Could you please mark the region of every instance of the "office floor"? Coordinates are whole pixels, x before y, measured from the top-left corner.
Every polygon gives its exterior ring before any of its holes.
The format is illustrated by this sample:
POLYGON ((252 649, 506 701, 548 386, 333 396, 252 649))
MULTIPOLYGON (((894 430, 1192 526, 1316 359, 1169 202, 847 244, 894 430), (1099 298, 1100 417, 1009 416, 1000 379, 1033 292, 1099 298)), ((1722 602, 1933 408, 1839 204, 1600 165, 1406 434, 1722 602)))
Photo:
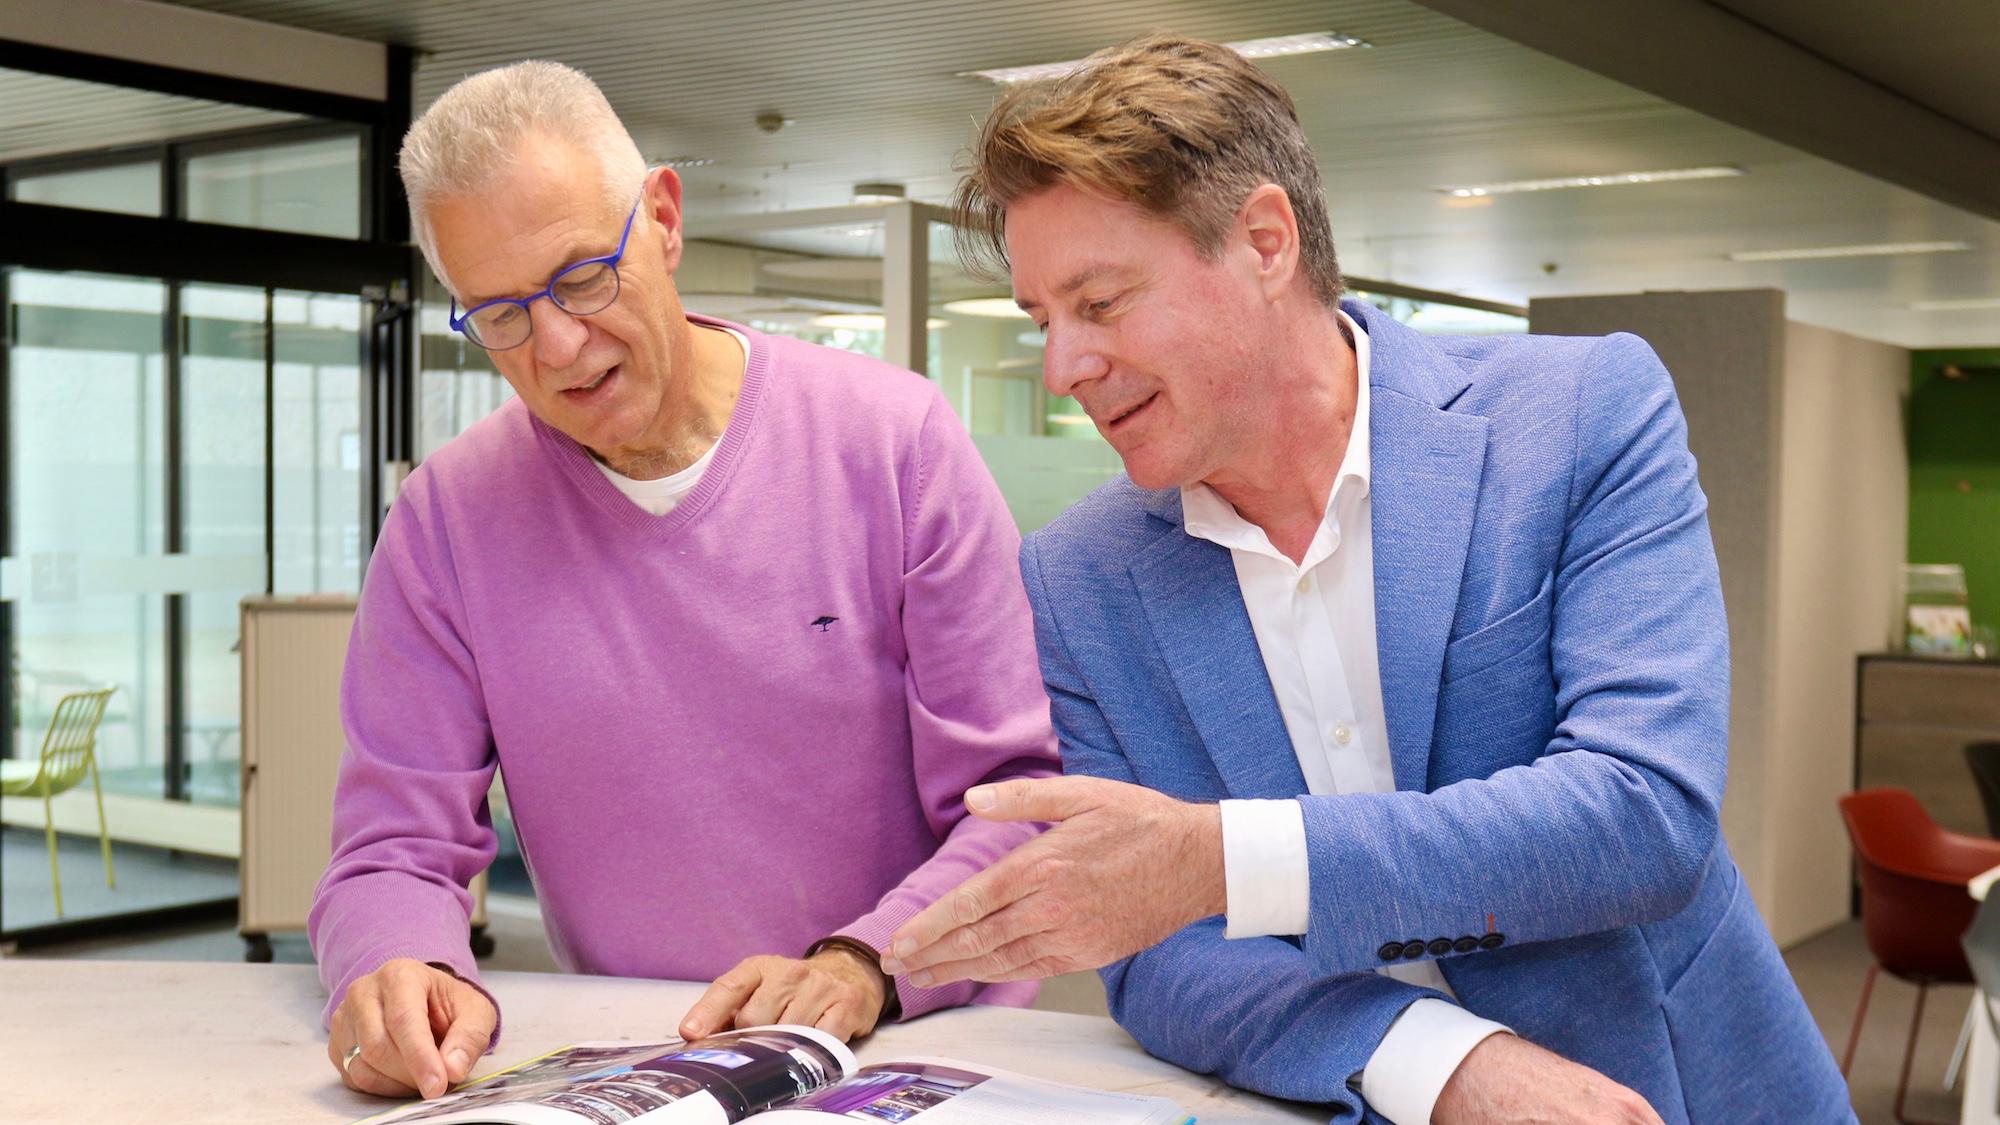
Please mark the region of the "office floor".
POLYGON ((9 827, 0 830, 0 932, 10 932, 51 923, 234 897, 238 892, 237 866, 234 861, 121 843, 113 846, 113 870, 117 878, 117 888, 107 887, 100 843, 96 837, 62 834, 57 837, 64 903, 62 918, 56 914, 45 835, 41 831, 9 827))
MULTIPOLYGON (((1795 947, 1785 957, 1822 1031, 1837 1052, 1844 1047, 1868 959, 1858 922, 1849 922, 1795 947)), ((1877 985, 1855 1063, 1852 1085, 1857 1113, 1866 1125, 1889 1124, 1897 1072, 1914 1005, 1915 988, 1885 977, 1877 985)), ((174 960, 239 960, 243 947, 231 925, 211 924, 130 937, 108 938, 29 949, 13 955, 27 957, 174 960)), ((1913 1118, 1957 1119, 1957 1099, 1939 1086, 1970 999, 1967 987, 1933 989, 1921 1030, 1908 1108, 1913 1118)), ((496 953, 481 964, 493 970, 555 971, 532 900, 509 895, 489 897, 489 931, 496 940, 496 953)), ((1048 982, 1038 1007, 1103 1015, 1104 998, 1094 974, 1078 974, 1048 982)), ((278 962, 309 963, 310 953, 302 936, 274 937, 274 955, 278 962)))

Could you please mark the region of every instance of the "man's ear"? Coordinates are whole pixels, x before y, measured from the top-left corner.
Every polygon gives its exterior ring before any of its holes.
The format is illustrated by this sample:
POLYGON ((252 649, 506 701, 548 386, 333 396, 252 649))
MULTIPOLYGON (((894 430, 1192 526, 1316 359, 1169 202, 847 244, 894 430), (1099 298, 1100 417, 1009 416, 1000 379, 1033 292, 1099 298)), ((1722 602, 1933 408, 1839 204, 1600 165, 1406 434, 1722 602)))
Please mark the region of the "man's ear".
POLYGON ((657 225, 656 230, 669 275, 677 272, 684 246, 684 233, 682 203, 682 183, 676 171, 666 166, 650 170, 645 182, 644 197, 641 207, 657 225))
POLYGON ((1239 210, 1237 230, 1253 253, 1258 284, 1267 300, 1273 300, 1290 290, 1299 280, 1300 244, 1298 223, 1287 193, 1279 185, 1266 183, 1251 192, 1239 210))

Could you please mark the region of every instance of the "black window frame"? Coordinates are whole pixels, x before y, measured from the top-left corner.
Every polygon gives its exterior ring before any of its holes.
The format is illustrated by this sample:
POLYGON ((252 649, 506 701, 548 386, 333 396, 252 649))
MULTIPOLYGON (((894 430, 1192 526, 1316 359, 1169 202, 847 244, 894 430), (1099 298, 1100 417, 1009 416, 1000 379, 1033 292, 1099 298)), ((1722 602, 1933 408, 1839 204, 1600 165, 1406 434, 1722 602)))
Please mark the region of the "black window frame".
MULTIPOLYGON (((411 120, 415 52, 406 46, 388 46, 385 99, 366 99, 0 39, 0 68, 302 115, 303 120, 86 151, 38 156, 0 165, 0 314, 11 309, 9 276, 15 267, 157 278, 169 284, 163 360, 167 365, 166 551, 173 554, 183 545, 184 471, 179 413, 180 324, 176 309, 181 285, 198 281, 265 288, 267 320, 271 289, 352 293, 370 302, 364 333, 362 551, 364 569, 379 529, 384 462, 409 460, 413 454, 414 379, 409 295, 417 291, 419 264, 411 247, 407 205, 395 172, 395 153, 411 120), (186 220, 183 203, 186 166, 190 157, 355 132, 361 136, 359 238, 351 240, 186 220), (159 217, 13 201, 13 184, 25 175, 84 170, 157 159, 163 184, 159 217)), ((186 799, 186 734, 183 727, 184 595, 169 594, 166 603, 166 791, 169 799, 186 799)), ((0 505, 0 558, 14 551, 10 355, 16 327, 10 313, 0 325, 0 505)), ((12 602, 0 602, 0 648, 9 665, 0 679, 0 711, 11 737, 0 753, 11 755, 15 688, 12 602)), ((269 547, 271 509, 267 448, 266 540, 269 547)), ((267 446, 271 405, 267 374, 267 446)))

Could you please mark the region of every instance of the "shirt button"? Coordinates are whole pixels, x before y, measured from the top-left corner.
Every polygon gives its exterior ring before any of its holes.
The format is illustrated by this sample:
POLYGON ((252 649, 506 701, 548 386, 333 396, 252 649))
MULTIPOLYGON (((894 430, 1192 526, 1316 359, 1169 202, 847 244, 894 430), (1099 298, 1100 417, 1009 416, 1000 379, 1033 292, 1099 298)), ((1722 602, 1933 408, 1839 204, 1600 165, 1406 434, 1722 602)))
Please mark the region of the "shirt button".
POLYGON ((1350 743, 1352 739, 1352 729, 1347 722, 1336 722, 1332 729, 1334 741, 1338 744, 1344 746, 1350 743))
POLYGON ((1312 589, 1312 579, 1310 575, 1302 576, 1297 585, 1298 592, 1301 594, 1309 594, 1312 589))

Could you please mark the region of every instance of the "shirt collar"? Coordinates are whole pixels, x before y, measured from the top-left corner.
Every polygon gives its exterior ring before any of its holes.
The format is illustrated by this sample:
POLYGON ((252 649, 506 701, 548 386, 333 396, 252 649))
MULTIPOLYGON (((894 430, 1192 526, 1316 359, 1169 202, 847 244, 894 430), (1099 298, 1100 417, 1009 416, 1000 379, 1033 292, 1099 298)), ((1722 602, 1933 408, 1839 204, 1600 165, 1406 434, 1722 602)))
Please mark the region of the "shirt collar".
MULTIPOLYGON (((1320 554, 1320 541, 1329 537, 1337 526, 1336 502, 1345 489, 1358 489, 1366 495, 1370 478, 1370 341, 1363 327, 1344 310, 1337 310, 1337 317, 1352 335, 1356 361, 1357 389, 1355 414, 1346 449, 1313 548, 1308 551, 1308 559, 1320 554)), ((1183 525, 1187 534, 1231 548, 1277 555, 1262 528, 1242 518, 1227 501, 1207 485, 1199 482, 1182 487, 1183 525)))

